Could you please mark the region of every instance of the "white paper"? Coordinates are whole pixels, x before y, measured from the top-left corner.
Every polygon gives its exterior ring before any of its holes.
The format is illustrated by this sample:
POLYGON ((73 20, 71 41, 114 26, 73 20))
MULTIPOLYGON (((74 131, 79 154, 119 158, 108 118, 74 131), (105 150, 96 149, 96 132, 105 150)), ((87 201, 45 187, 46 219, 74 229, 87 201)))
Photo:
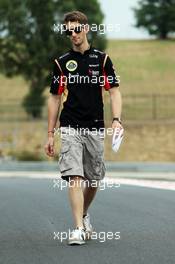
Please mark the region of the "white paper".
POLYGON ((116 129, 115 129, 113 134, 112 141, 112 147, 113 151, 117 152, 119 149, 123 138, 124 130, 123 128, 118 128, 116 129))

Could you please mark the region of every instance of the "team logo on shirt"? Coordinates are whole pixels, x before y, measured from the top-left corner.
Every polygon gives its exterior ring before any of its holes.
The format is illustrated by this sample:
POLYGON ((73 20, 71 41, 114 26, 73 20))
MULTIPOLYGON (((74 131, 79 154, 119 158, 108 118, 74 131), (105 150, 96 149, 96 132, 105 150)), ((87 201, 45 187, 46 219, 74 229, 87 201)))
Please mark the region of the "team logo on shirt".
POLYGON ((66 63, 66 67, 69 71, 73 71, 76 70, 78 65, 76 61, 74 60, 70 60, 66 63))

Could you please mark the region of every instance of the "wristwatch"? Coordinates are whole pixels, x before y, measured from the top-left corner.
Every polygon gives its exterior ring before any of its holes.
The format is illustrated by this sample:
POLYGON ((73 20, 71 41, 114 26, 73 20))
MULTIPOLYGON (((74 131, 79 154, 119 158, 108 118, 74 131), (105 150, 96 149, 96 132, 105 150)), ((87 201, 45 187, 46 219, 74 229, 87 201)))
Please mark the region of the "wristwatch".
POLYGON ((113 118, 112 122, 117 121, 121 124, 122 124, 122 122, 120 118, 116 117, 114 118, 113 118))

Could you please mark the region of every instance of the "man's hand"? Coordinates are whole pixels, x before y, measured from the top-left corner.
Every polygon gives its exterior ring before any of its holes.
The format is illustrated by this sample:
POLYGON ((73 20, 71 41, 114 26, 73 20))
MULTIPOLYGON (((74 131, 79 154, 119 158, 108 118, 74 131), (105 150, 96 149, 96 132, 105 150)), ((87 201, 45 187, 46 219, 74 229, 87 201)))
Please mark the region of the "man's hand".
POLYGON ((113 131, 115 129, 121 129, 124 127, 120 124, 121 123, 115 120, 112 122, 112 127, 113 131))
POLYGON ((48 156, 53 157, 54 157, 54 153, 55 155, 54 150, 54 137, 53 136, 49 136, 48 139, 48 140, 45 146, 45 151, 48 156))

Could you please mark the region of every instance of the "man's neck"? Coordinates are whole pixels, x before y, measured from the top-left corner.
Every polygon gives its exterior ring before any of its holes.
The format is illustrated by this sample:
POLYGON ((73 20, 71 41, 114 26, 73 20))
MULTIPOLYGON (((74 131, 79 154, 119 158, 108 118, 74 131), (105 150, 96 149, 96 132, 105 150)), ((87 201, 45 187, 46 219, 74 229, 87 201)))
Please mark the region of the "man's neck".
POLYGON ((72 47, 74 51, 75 51, 79 52, 83 54, 84 52, 90 48, 90 46, 87 40, 84 44, 83 42, 82 45, 78 46, 73 45, 73 47, 72 47))

